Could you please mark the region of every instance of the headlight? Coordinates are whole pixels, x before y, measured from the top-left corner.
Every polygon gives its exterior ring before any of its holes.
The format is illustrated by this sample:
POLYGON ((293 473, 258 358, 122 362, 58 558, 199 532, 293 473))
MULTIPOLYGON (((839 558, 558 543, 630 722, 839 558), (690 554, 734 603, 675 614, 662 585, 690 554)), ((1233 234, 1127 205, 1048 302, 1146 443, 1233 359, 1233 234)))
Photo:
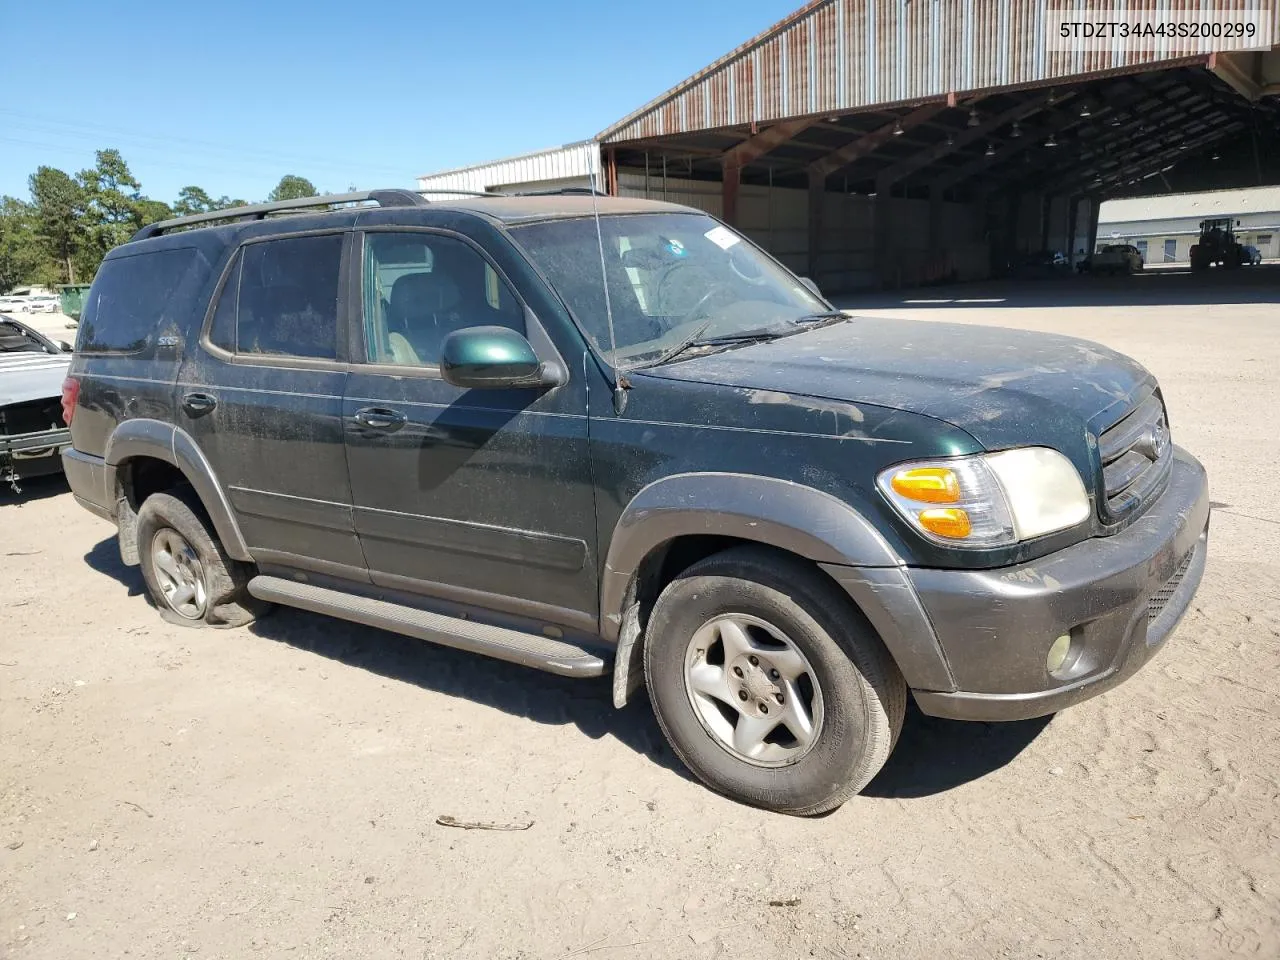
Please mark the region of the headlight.
POLYGON ((933 542, 964 548, 987 548, 1012 544, 1071 527, 1090 517, 1090 503, 1079 473, 1065 456, 1050 448, 1032 447, 970 457, 903 464, 880 473, 877 482, 883 494, 912 526, 933 542))

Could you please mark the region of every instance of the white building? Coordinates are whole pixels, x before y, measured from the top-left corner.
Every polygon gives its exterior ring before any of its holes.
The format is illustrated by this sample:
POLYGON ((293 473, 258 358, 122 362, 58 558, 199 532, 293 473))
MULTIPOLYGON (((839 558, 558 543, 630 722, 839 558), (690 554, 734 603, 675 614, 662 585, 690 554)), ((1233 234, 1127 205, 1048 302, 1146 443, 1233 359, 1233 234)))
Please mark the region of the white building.
POLYGON ((493 191, 510 193, 590 187, 594 181, 603 190, 601 155, 598 143, 592 139, 482 164, 423 175, 417 178, 419 191, 446 191, 436 199, 449 199, 448 191, 477 192, 493 191))
POLYGON ((1173 195, 1108 201, 1101 205, 1097 238, 1098 244, 1128 242, 1137 246, 1148 263, 1188 263, 1190 247, 1197 241, 1202 220, 1229 217, 1237 221, 1236 232, 1239 243, 1256 246, 1264 259, 1280 257, 1280 186, 1173 195))

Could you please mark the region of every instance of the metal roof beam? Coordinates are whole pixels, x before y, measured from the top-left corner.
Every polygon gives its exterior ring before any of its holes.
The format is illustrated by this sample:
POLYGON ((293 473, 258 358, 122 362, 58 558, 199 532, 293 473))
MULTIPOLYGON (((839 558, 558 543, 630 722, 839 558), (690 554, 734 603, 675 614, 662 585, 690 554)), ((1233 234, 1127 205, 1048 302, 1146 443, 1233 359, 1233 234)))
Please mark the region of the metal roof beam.
POLYGON ((956 134, 951 142, 943 142, 906 161, 880 172, 877 176, 877 192, 882 192, 895 183, 976 141, 988 136, 996 130, 1027 117, 1049 104, 1052 98, 1055 102, 1063 102, 1076 95, 1073 91, 1055 97, 1051 94, 1032 98, 956 134))
POLYGON ((948 106, 948 102, 944 100, 922 106, 903 117, 882 126, 811 163, 808 168, 811 177, 820 180, 824 179, 840 169, 871 153, 892 139, 900 129, 904 132, 929 120, 948 106))
POLYGON ((1154 114, 1147 114, 1143 124, 1148 126, 1142 132, 1124 137, 1128 131, 1122 128, 1122 139, 1100 138, 1081 152, 1066 151, 1063 162, 1049 168, 1040 168, 1034 173, 1038 182, 1053 182, 1083 168, 1090 178, 1099 172, 1099 167, 1090 164, 1097 158, 1103 158, 1102 167, 1133 162, 1146 156, 1151 150, 1139 149, 1135 154, 1130 147, 1152 147, 1159 150, 1170 131, 1184 131, 1189 123, 1199 123, 1211 118, 1216 108, 1212 105, 1202 104, 1191 110, 1182 109, 1180 105, 1169 104, 1174 112, 1153 120, 1154 114))
POLYGON ((817 122, 816 118, 809 117, 785 121, 773 125, 732 148, 723 155, 722 162, 725 169, 740 169, 792 139, 801 132, 817 122))
POLYGON ((1236 121, 1223 127, 1217 127, 1184 144, 1187 152, 1183 155, 1165 153, 1157 157, 1151 157, 1149 163, 1135 170, 1116 171, 1109 177, 1104 177, 1101 183, 1094 182, 1091 189, 1102 194, 1115 187, 1135 183, 1158 173, 1167 166, 1173 166, 1184 159, 1188 159, 1194 151, 1201 150, 1245 127, 1243 121, 1236 121))
MULTIPOLYGON (((991 169, 1039 145, 1042 138, 1048 135, 1058 133, 1081 125, 1084 121, 1077 115, 1059 112, 1052 115, 1051 122, 1038 127, 1034 131, 1023 130, 1019 140, 1011 140, 991 158, 983 156, 951 171, 932 181, 930 187, 934 190, 947 190, 966 180, 991 169)), ((1107 104, 1092 115, 1101 118, 1124 108, 1107 104)))
POLYGON ((1170 163, 1175 163, 1189 155, 1188 151, 1193 151, 1216 141, 1244 127, 1243 122, 1237 120, 1224 125, 1216 123, 1197 136, 1167 143, 1160 142, 1155 149, 1138 158, 1130 159, 1109 173, 1102 171, 1092 171, 1074 178, 1064 184, 1064 188, 1071 189, 1089 187, 1092 191, 1101 192, 1122 182, 1140 179, 1170 163))

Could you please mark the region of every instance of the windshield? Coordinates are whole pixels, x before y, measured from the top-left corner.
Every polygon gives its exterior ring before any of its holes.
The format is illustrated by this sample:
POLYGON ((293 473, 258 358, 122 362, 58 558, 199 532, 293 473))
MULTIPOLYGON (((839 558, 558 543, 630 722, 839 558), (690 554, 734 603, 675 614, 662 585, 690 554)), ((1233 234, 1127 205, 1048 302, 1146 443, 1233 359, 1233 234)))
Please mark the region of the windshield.
MULTIPOLYGON (((703 214, 665 213, 601 217, 599 221, 620 366, 648 361, 695 334, 700 341, 783 328, 806 317, 828 313, 831 308, 793 276, 732 230, 703 214)), ((601 257, 594 218, 556 220, 513 227, 510 232, 539 266, 599 349, 608 355, 610 344, 604 290, 601 280, 601 257)))

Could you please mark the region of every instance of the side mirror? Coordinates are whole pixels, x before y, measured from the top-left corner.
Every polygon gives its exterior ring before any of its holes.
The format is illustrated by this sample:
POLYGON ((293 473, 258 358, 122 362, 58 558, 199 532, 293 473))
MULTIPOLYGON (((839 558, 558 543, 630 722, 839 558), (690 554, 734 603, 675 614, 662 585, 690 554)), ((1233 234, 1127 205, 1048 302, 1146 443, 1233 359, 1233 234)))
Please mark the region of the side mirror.
POLYGON ((823 296, 818 286, 815 281, 808 277, 799 277, 801 283, 812 293, 821 299, 823 296))
POLYGON ((74 348, 73 345, 65 341, 58 341, 58 345, 62 352, 69 353, 73 352, 74 348))
POLYGON ((442 343, 440 365, 442 377, 446 382, 462 388, 489 389, 526 388, 550 385, 559 382, 559 377, 549 375, 528 340, 518 332, 500 326, 477 326, 454 331, 442 343))

